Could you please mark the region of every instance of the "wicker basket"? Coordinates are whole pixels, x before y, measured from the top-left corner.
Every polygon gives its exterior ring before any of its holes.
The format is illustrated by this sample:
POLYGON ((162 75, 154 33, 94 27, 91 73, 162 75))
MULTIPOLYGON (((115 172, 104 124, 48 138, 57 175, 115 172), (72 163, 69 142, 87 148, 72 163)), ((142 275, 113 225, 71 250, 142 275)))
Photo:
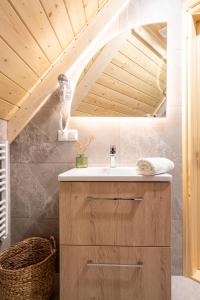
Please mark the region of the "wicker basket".
POLYGON ((54 283, 56 250, 55 241, 53 237, 49 239, 35 237, 27 239, 19 243, 0 253, 0 300, 45 300, 50 299, 53 291, 54 283))

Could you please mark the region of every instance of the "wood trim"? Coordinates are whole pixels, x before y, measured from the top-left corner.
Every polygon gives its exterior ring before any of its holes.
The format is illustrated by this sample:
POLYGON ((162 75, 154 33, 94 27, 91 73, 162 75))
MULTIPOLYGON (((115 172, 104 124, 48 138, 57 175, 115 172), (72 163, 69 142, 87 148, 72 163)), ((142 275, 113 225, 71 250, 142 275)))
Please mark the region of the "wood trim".
POLYGON ((198 124, 199 105, 196 100, 196 96, 198 92, 198 71, 196 67, 199 66, 197 51, 199 47, 197 41, 196 14, 194 19, 195 7, 199 7, 200 1, 189 1, 185 6, 185 15, 184 24, 185 28, 184 32, 185 52, 185 69, 184 84, 185 88, 184 92, 183 131, 183 227, 184 235, 183 233, 184 243, 184 275, 196 280, 199 281, 199 247, 199 227, 200 229, 199 217, 200 213, 199 208, 199 187, 198 189, 199 173, 198 169, 199 159, 199 140, 200 134, 199 130, 200 124, 198 124))
MULTIPOLYGON (((197 252, 196 257, 197 255, 197 268, 200 269, 200 219, 199 221, 200 213, 200 202, 199 204, 200 189, 199 185, 200 179, 200 156, 199 158, 200 152, 200 148, 199 144, 200 140, 200 121, 199 116, 200 106, 199 101, 196 101, 196 106, 195 104, 197 114, 196 115, 197 129, 196 152, 195 150, 197 164, 196 162, 197 168, 197 190, 196 209, 195 213, 197 214, 196 217, 196 223, 197 231, 196 233, 198 238, 196 242, 196 246, 197 252)), ((200 39, 199 41, 200 33, 200 21, 199 21, 197 22, 196 23, 196 37, 197 42, 196 49, 196 64, 197 68, 196 73, 196 90, 195 99, 199 99, 200 93, 199 85, 200 75, 200 60, 199 56, 200 50, 200 39)))
POLYGON ((104 6, 94 19, 92 19, 90 23, 86 29, 82 33, 77 40, 73 41, 67 49, 63 53, 43 79, 32 91, 31 94, 27 95, 24 102, 21 107, 14 116, 8 123, 8 139, 10 143, 14 140, 19 133, 39 110, 45 102, 51 93, 55 90, 57 83, 57 78, 60 73, 64 73, 71 68, 80 56, 90 45, 96 37, 103 29, 105 25, 112 20, 113 16, 117 16, 128 4, 129 0, 110 0, 104 6))
MULTIPOLYGON (((188 183, 189 177, 189 149, 188 145, 189 141, 189 127, 188 129, 189 121, 189 117, 188 113, 189 109, 189 95, 190 87, 187 83, 189 78, 189 73, 191 72, 189 64, 189 57, 190 53, 189 46, 191 42, 191 32, 189 32, 188 25, 185 29, 186 31, 184 37, 186 40, 188 37, 188 41, 185 45, 186 56, 185 58, 186 60, 185 73, 186 71, 185 78, 186 89, 185 94, 184 112, 183 121, 183 196, 184 202, 183 200, 184 205, 183 209, 184 227, 184 263, 183 261, 184 269, 184 275, 191 277, 192 275, 191 246, 190 233, 191 227, 190 229, 189 202, 190 198, 189 197, 189 181, 188 183)), ((191 15, 189 16, 186 12, 185 21, 186 23, 192 25, 192 19, 191 15)))

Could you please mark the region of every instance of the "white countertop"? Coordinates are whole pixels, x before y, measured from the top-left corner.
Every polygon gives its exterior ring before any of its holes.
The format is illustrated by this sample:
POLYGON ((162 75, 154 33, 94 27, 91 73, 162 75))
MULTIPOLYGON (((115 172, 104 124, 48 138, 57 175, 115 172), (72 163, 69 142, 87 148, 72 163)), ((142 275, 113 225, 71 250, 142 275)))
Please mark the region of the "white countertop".
POLYGON ((103 167, 90 167, 86 168, 77 168, 71 169, 63 173, 58 175, 58 180, 63 182, 66 181, 143 181, 150 182, 154 181, 161 182, 170 182, 172 179, 172 175, 168 174, 169 173, 152 176, 146 176, 138 175, 135 167, 119 167, 115 168, 103 167))

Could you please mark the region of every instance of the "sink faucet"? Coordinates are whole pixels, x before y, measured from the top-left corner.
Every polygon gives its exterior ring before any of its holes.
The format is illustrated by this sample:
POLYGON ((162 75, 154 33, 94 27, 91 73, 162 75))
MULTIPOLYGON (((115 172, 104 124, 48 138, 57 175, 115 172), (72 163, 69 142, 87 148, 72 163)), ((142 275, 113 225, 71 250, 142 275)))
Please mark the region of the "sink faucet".
POLYGON ((115 168, 116 166, 116 146, 115 145, 111 145, 110 148, 110 166, 111 168, 115 168))

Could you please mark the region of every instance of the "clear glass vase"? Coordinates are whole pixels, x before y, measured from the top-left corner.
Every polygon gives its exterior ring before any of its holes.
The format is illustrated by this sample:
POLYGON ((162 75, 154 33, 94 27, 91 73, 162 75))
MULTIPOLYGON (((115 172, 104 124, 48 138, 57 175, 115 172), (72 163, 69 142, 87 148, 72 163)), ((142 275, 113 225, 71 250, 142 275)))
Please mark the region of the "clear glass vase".
POLYGON ((87 168, 88 166, 88 159, 84 154, 80 154, 77 158, 76 156, 76 168, 87 168))

